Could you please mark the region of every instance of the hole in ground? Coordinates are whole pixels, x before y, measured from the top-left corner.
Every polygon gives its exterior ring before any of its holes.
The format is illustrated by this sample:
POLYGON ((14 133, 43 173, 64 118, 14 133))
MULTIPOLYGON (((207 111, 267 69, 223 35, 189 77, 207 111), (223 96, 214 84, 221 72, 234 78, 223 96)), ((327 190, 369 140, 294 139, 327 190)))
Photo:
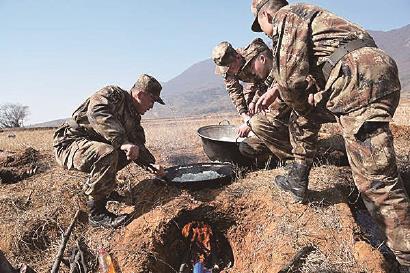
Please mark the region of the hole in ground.
POLYGON ((160 241, 154 241, 154 247, 155 253, 152 252, 147 267, 151 272, 178 272, 182 264, 187 264, 186 271, 181 272, 193 272, 189 270, 193 265, 191 260, 192 254, 191 249, 196 249, 192 245, 189 240, 185 239, 182 234, 182 230, 185 225, 194 222, 200 222, 210 227, 212 231, 211 240, 211 251, 212 255, 209 256, 209 263, 213 265, 218 265, 219 269, 214 269, 212 273, 219 272, 223 269, 233 266, 234 262, 233 252, 229 242, 225 236, 227 229, 235 223, 233 219, 222 213, 215 211, 215 208, 208 206, 204 206, 191 211, 183 210, 162 229, 163 230, 160 241))
POLYGON ((7 184, 11 183, 15 183, 31 176, 39 172, 39 161, 40 155, 38 151, 32 148, 27 148, 24 152, 12 153, 0 151, 0 184, 2 183, 7 184))

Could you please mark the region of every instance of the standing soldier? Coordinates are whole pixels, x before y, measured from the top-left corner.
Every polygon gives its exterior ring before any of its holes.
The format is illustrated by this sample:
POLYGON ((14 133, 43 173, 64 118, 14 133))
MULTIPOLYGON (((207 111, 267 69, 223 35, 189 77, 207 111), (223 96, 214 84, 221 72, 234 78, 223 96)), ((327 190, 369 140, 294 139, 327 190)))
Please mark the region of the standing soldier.
MULTIPOLYGON (((287 175, 275 177, 276 184, 280 189, 290 192, 297 201, 305 201, 307 194, 308 178, 316 148, 317 136, 321 124, 335 119, 342 129, 354 181, 362 195, 368 209, 383 229, 387 237, 387 243, 403 266, 403 272, 410 272, 410 202, 397 168, 392 135, 389 127, 389 123, 399 102, 400 86, 396 64, 388 55, 378 48, 370 35, 361 27, 316 6, 304 4, 288 5, 286 0, 253 0, 251 6, 255 19, 251 29, 256 32, 263 32, 273 39, 274 68, 272 73, 277 84, 268 90, 257 103, 257 109, 264 109, 279 96, 293 109, 290 124, 291 139, 295 161, 290 167, 287 175), (312 75, 318 88, 312 90, 308 75, 312 75)), ((253 71, 260 76, 264 76, 257 66, 252 65, 253 71)))
MULTIPOLYGON (((113 191, 116 185, 116 173, 132 161, 144 166, 152 166, 155 161, 154 157, 145 146, 145 137, 144 130, 140 123, 142 115, 153 107, 154 102, 165 104, 160 97, 161 85, 153 76, 142 74, 129 92, 124 90, 117 86, 107 86, 92 95, 74 112, 71 119, 57 129, 54 135, 54 151, 58 164, 67 169, 74 169, 89 173, 89 177, 84 186, 84 192, 88 197, 87 206, 89 210, 89 223, 94 226, 117 227, 125 222, 127 215, 115 215, 106 209, 107 198, 113 191)), ((162 168, 157 166, 153 171, 158 175, 162 175, 162 168)))
POLYGON ((212 58, 216 65, 216 74, 221 75, 224 79, 225 85, 229 95, 238 112, 242 117, 244 122, 238 129, 239 136, 243 137, 247 137, 251 131, 255 134, 242 141, 239 147, 241 153, 249 158, 256 159, 257 162, 264 163, 273 155, 280 161, 288 159, 292 157, 288 131, 288 122, 290 111, 286 106, 279 109, 273 114, 268 116, 264 115, 254 115, 254 106, 260 96, 266 91, 267 87, 264 79, 258 79, 254 75, 244 73, 242 68, 252 57, 262 53, 271 54, 269 49, 262 39, 255 39, 245 48, 234 49, 230 43, 226 42, 221 42, 213 49, 212 58), (239 81, 245 82, 244 87, 239 81))

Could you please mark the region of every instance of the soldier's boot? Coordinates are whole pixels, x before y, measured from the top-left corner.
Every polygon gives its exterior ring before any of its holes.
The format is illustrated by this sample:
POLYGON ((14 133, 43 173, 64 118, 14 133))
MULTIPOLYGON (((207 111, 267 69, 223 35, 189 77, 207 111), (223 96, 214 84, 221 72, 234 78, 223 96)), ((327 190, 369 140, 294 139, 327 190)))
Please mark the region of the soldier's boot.
POLYGON ((311 167, 307 165, 302 163, 293 162, 284 168, 287 169, 287 174, 283 175, 279 175, 275 177, 275 183, 277 187, 284 191, 291 193, 295 201, 299 203, 305 203, 307 199, 308 185, 308 178, 311 167))
POLYGON ((125 223, 128 218, 128 214, 119 215, 109 212, 106 208, 106 204, 107 202, 105 198, 101 200, 91 200, 87 201, 87 206, 89 210, 89 222, 93 227, 97 227, 116 228, 125 223))

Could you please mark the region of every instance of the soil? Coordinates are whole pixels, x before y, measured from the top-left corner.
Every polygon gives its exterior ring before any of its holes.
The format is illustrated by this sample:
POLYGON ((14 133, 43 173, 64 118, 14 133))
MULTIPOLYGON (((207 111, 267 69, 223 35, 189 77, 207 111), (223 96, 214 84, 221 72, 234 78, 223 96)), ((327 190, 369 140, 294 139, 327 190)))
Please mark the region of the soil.
POLYGON ((44 168, 38 161, 40 156, 38 151, 32 148, 28 148, 21 152, 9 152, 0 150, 0 184, 2 183, 6 184, 18 182, 44 170, 44 168))
MULTIPOLYGON (((66 251, 66 259, 78 240, 85 246, 86 261, 89 272, 97 272, 97 254, 100 247, 106 248, 110 253, 119 272, 177 272, 188 250, 187 243, 181 233, 182 226, 193 221, 201 221, 210 225, 218 243, 217 254, 222 272, 334 272, 395 272, 396 265, 389 253, 380 252, 383 239, 371 241, 367 230, 359 225, 351 208, 358 199, 349 169, 343 162, 343 152, 334 158, 330 155, 317 161, 310 177, 308 205, 293 203, 291 197, 277 190, 272 183, 273 176, 284 172, 284 168, 250 171, 237 170, 235 179, 231 184, 215 189, 190 190, 173 187, 153 178, 150 174, 135 166, 128 166, 118 174, 117 189, 122 202, 110 201, 108 206, 111 211, 118 213, 132 213, 132 218, 126 226, 113 230, 88 226, 82 184, 87 176, 81 172, 63 170, 55 164, 51 150, 22 150, 0 151, 0 169, 14 168, 14 174, 20 178, 0 185, 0 208, 2 215, 0 222, 0 249, 15 267, 22 263, 28 264, 38 272, 49 272, 61 241, 61 235, 68 226, 78 207, 83 211, 70 239, 66 251), (24 175, 31 166, 38 166, 35 175, 24 175)), ((195 148, 179 147, 159 150, 152 141, 149 146, 162 165, 169 166, 207 161, 197 141, 195 148)), ((410 161, 406 144, 410 131, 408 127, 393 127, 400 170, 406 174, 410 161)), ((340 137, 333 134, 333 128, 323 129, 322 135, 330 143, 340 142, 340 137)), ((51 143, 52 130, 41 132, 42 138, 51 143)), ((69 272, 69 268, 62 263, 59 272, 69 272)))

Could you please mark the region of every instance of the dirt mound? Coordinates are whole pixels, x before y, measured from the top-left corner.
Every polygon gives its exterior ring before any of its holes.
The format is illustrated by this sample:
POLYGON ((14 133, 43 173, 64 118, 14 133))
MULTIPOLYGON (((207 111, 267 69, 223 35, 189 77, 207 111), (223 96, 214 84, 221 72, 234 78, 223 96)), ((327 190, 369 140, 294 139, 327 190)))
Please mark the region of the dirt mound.
POLYGON ((271 182, 272 177, 281 170, 262 171, 251 173, 226 188, 213 190, 205 190, 197 192, 183 191, 151 181, 150 190, 135 196, 136 200, 142 198, 152 200, 154 195, 162 201, 144 203, 151 209, 145 213, 140 212, 141 206, 136 207, 138 216, 121 233, 114 237, 112 251, 122 272, 177 272, 188 248, 181 235, 181 229, 187 222, 200 220, 208 223, 226 240, 225 247, 221 247, 225 261, 231 261, 230 267, 221 272, 277 272, 291 267, 298 268, 299 272, 371 272, 370 268, 377 268, 378 272, 388 272, 389 268, 382 255, 370 254, 368 250, 374 248, 365 241, 356 241, 354 235, 361 230, 354 222, 345 192, 350 192, 351 182, 344 183, 337 178, 341 175, 339 167, 321 166, 313 171, 312 191, 309 205, 291 204, 291 199, 274 188, 271 182), (301 250, 307 247, 312 247, 306 258, 293 260, 301 250), (355 246, 359 243, 367 246, 366 252, 355 246), (370 264, 359 262, 358 256, 361 260, 372 259, 370 264), (233 257, 229 258, 231 248, 233 257))
POLYGON ((38 151, 32 148, 28 148, 21 152, 9 152, 0 150, 0 183, 15 183, 22 180, 27 178, 39 172, 40 170, 43 171, 38 162, 40 155, 38 151))

